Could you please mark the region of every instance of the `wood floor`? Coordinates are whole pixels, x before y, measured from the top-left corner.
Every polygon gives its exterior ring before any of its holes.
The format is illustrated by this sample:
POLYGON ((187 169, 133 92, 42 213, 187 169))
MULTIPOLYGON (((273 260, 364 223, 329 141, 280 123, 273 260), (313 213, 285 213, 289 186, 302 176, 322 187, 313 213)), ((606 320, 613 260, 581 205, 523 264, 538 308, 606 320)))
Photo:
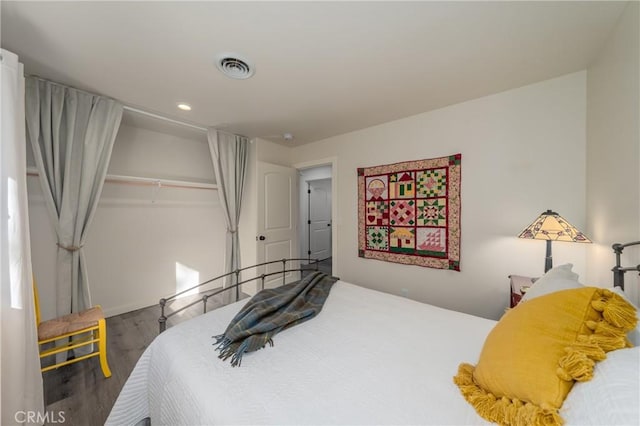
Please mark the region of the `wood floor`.
MULTIPOLYGON (((53 419, 60 419, 58 413, 62 412, 65 420, 64 424, 72 426, 100 426, 104 424, 119 393, 142 353, 158 333, 159 306, 152 306, 147 308, 107 318, 107 357, 112 374, 111 378, 104 378, 97 357, 69 365, 43 373, 44 391, 46 410, 53 419)), ((178 320, 171 318, 167 322, 169 326, 202 313, 201 304, 182 312, 178 320)), ((222 305, 221 301, 211 298, 208 304, 210 310, 222 305)), ((176 302, 184 304, 193 299, 186 298, 176 302)))
MULTIPOLYGON (((327 274, 330 275, 332 274, 332 258, 330 257, 318 262, 317 266, 317 270, 318 270, 327 274)), ((302 265, 302 268, 307 270, 307 271, 311 271, 316 270, 316 266, 315 264, 311 264, 309 265, 302 265)), ((303 277, 309 273, 307 272, 308 273, 303 273, 303 277)))

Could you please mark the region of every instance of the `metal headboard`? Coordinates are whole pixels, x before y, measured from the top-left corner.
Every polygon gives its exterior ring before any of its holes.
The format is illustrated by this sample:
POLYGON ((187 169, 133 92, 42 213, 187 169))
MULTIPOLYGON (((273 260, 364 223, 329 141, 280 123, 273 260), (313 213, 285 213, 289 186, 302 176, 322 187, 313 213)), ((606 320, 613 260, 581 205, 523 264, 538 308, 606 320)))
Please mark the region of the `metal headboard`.
POLYGON ((273 261, 265 262, 238 269, 208 280, 165 298, 160 299, 159 303, 160 307, 159 328, 160 333, 166 330, 167 319, 199 303, 203 303, 203 313, 207 313, 207 303, 210 298, 226 291, 235 290, 236 301, 240 299, 240 287, 244 284, 259 280, 261 281, 261 289, 265 289, 265 279, 272 276, 282 275, 282 285, 286 284, 287 273, 300 272, 300 280, 304 272, 319 271, 319 264, 329 259, 290 258, 273 261), (217 281, 221 281, 227 278, 231 278, 233 283, 232 285, 207 291, 201 293, 201 298, 196 300, 170 312, 166 312, 167 303, 186 293, 217 281), (281 264, 282 269, 274 272, 255 275, 251 278, 240 281, 240 273, 254 269, 255 273, 259 268, 274 264, 281 264), (301 261, 308 262, 307 266, 300 264, 301 261))
POLYGON ((628 271, 636 271, 640 272, 640 264, 635 266, 629 267, 621 267, 621 255, 624 249, 629 246, 640 245, 640 241, 634 241, 636 242, 623 243, 625 244, 617 243, 613 244, 612 247, 616 255, 616 265, 612 269, 614 276, 614 287, 619 287, 624 290, 624 274, 628 271))

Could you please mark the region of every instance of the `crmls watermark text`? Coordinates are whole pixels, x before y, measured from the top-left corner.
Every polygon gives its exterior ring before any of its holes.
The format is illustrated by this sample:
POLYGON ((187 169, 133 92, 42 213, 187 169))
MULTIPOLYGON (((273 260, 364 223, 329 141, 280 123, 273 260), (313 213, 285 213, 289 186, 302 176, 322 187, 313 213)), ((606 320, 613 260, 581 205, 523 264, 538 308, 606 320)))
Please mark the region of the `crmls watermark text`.
POLYGON ((29 423, 42 424, 46 423, 53 424, 58 424, 65 423, 66 420, 64 411, 47 411, 43 413, 36 411, 19 411, 15 413, 14 418, 17 423, 29 423))

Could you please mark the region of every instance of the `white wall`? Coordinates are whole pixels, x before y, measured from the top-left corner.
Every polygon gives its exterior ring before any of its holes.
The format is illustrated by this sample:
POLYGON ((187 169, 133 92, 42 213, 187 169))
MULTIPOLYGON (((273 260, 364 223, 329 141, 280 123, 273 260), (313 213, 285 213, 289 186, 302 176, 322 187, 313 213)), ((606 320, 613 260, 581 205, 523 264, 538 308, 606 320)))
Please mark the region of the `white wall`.
MULTIPOLYGON (((339 206, 335 225, 340 236, 338 251, 340 262, 339 276, 346 281, 396 294, 406 287, 411 298, 452 309, 497 319, 507 305, 509 296, 508 274, 539 275, 543 272, 544 242, 518 239, 517 234, 545 209, 554 209, 579 228, 585 229, 586 72, 579 72, 565 76, 350 133, 294 148, 291 153, 293 164, 334 156, 340 159, 337 169, 339 187, 334 194, 339 206), (461 272, 439 270, 359 258, 357 243, 357 168, 410 160, 444 156, 462 152, 462 223, 461 272)), ((586 245, 557 243, 553 245, 555 265, 571 261, 580 275, 585 273, 586 245)))
MULTIPOLYGON (((615 242, 627 242, 640 240, 640 84, 640 29, 640 3, 629 2, 615 30, 607 41, 598 57, 587 70, 587 202, 588 234, 596 243, 588 254, 588 277, 591 282, 612 284, 610 269, 615 261, 611 246, 615 242)), ((625 279, 628 284, 626 288, 636 302, 640 300, 638 294, 639 284, 637 274, 627 273, 625 279)), ((640 248, 628 248, 624 258, 626 267, 640 263, 640 248)))
POLYGON ((133 175, 142 177, 172 179, 208 183, 215 183, 215 178, 207 141, 206 133, 183 132, 183 136, 155 131, 129 125, 122 125, 119 130, 110 161, 108 173, 118 175, 133 175))
MULTIPOLYGON (((225 227, 216 192, 212 190, 155 188, 106 183, 85 247, 92 300, 94 304, 101 304, 108 316, 155 304, 162 297, 172 294, 195 279, 204 280, 221 274, 223 270, 224 244, 219 243, 224 237, 225 227)), ((205 134, 198 140, 122 125, 116 140, 108 173, 159 178, 189 180, 199 182, 214 182, 213 173, 205 134)), ((28 185, 33 262, 40 289, 43 319, 55 317, 55 237, 48 218, 37 178, 29 178, 28 185)))
POLYGON ((292 164, 291 159, 291 147, 278 144, 258 138, 256 138, 253 142, 256 146, 256 161, 265 162, 285 166, 289 166, 292 164))

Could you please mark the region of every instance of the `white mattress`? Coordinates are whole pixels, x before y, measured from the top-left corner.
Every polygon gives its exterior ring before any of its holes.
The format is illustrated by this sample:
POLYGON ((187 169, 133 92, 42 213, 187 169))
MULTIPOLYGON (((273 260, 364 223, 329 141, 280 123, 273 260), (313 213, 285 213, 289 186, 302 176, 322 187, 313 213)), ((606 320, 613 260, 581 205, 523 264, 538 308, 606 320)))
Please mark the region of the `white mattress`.
POLYGON ((455 425, 486 424, 463 398, 452 380, 460 362, 476 362, 486 336, 496 322, 374 291, 339 281, 333 287, 322 312, 316 318, 278 334, 274 337, 275 346, 245 355, 239 369, 219 360, 211 336, 222 333, 233 316, 246 301, 227 306, 168 329, 147 348, 125 385, 107 421, 107 425, 132 425, 149 416, 152 425, 285 424, 424 424, 455 425))

